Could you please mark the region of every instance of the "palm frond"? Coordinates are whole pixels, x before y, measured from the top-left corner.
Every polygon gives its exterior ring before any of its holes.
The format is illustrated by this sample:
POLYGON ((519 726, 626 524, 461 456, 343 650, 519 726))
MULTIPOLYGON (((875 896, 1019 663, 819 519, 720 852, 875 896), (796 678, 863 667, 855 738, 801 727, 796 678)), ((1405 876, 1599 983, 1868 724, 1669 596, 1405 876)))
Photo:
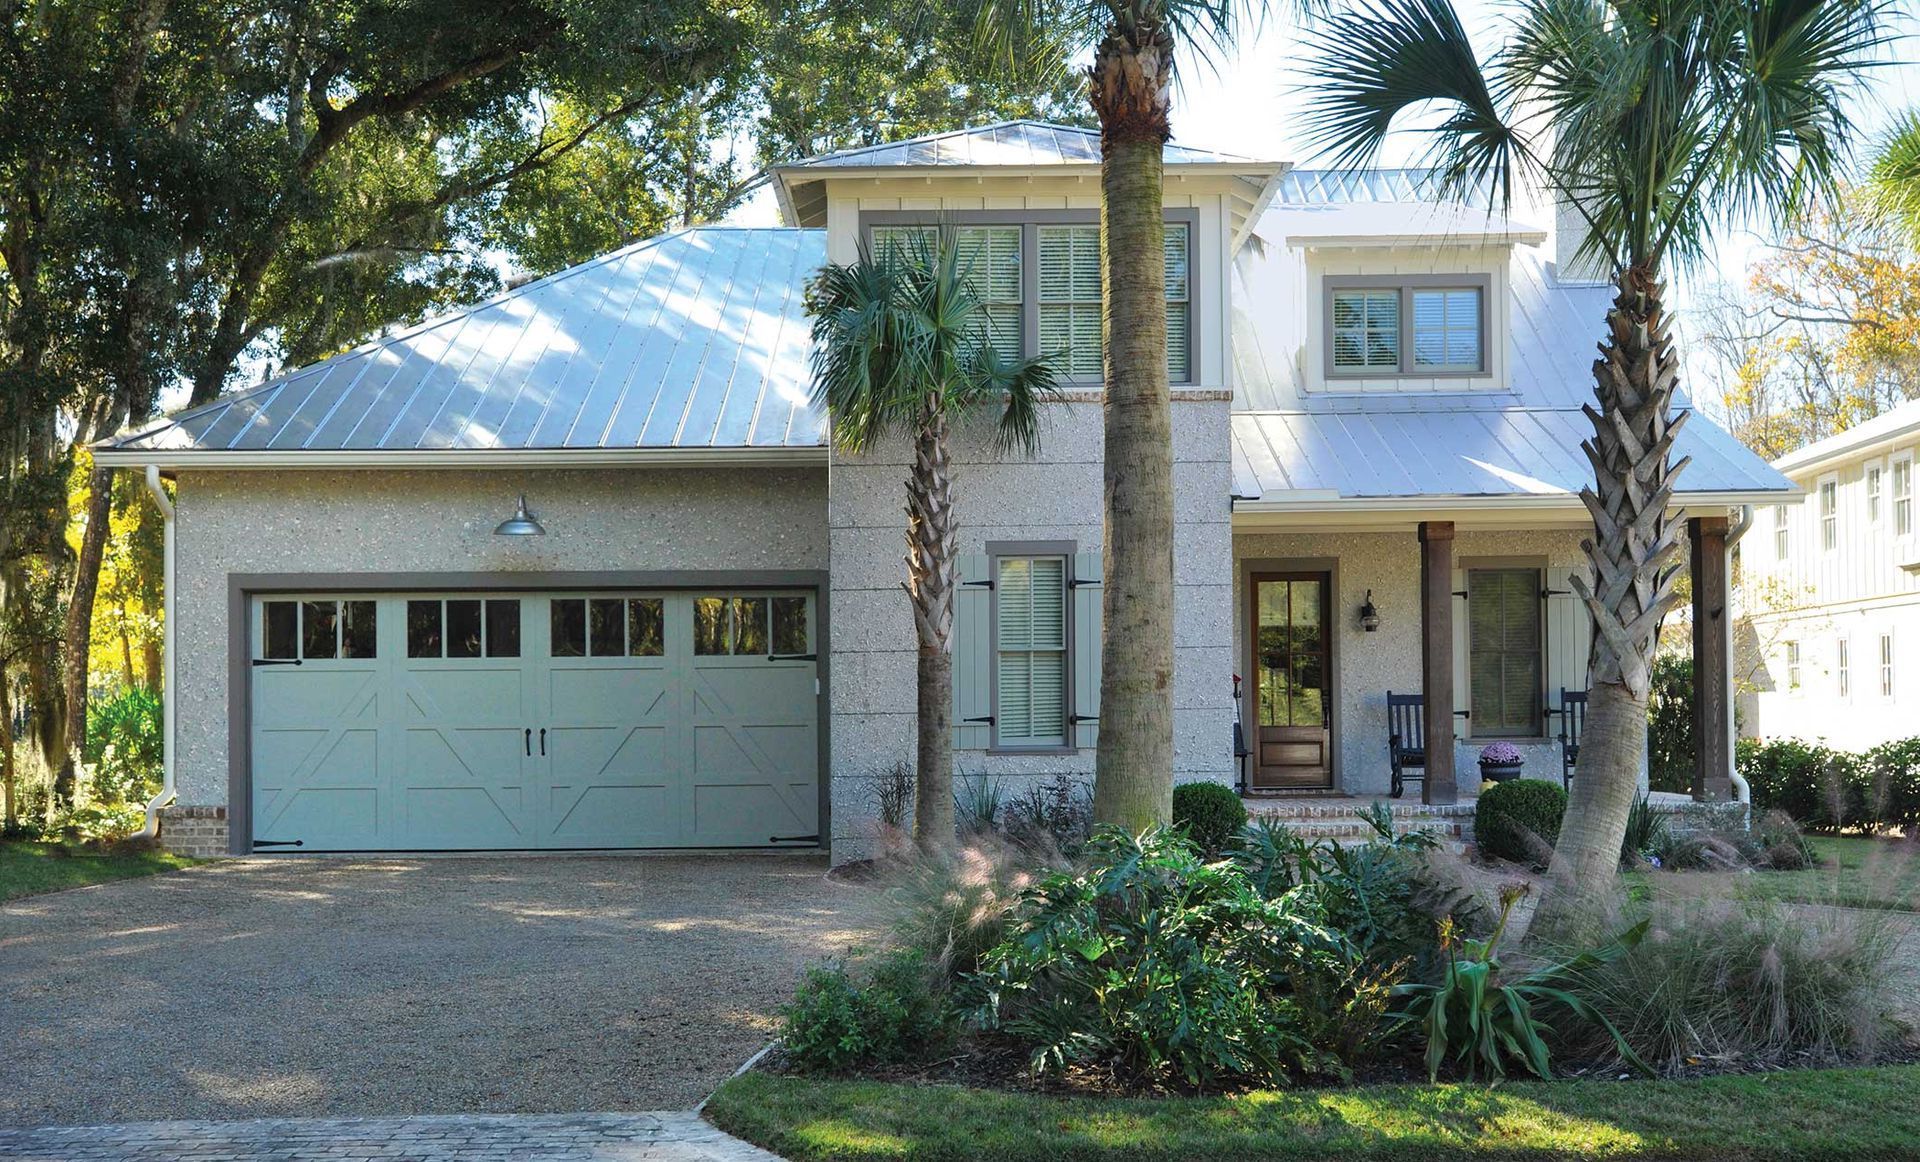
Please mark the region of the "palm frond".
POLYGON ((1435 104, 1446 112, 1439 126, 1419 129, 1432 137, 1428 158, 1448 189, 1485 188, 1496 189, 1503 203, 1511 201, 1516 170, 1522 162, 1521 143, 1449 0, 1378 0, 1372 5, 1338 11, 1308 35, 1308 70, 1313 76, 1306 118, 1310 142, 1337 168, 1358 169, 1371 164, 1401 113, 1435 104))
POLYGON ((1880 143, 1869 173, 1869 191, 1876 208, 1899 223, 1913 240, 1920 241, 1920 110, 1910 110, 1902 116, 1880 143))

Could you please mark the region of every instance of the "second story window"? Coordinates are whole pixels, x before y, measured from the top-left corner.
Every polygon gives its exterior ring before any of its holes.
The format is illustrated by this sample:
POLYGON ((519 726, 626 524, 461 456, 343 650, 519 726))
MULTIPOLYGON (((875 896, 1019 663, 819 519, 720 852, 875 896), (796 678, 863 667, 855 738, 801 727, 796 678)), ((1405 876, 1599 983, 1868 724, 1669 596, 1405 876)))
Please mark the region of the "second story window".
MULTIPOLYGON (((1102 337, 1103 306, 1100 237, 1098 224, 1039 225, 1036 230, 1038 351, 1056 355, 1062 377, 1077 380, 1099 380, 1104 372, 1102 337)), ((1166 223, 1164 247, 1168 374, 1172 383, 1186 382, 1190 377, 1190 232, 1186 223, 1166 223)))
POLYGON ((1892 698, 1894 693, 1894 646, 1892 634, 1881 634, 1879 638, 1879 677, 1880 693, 1883 698, 1892 698))
POLYGON ((1487 279, 1464 275, 1459 286, 1440 281, 1370 277, 1328 278, 1325 304, 1327 374, 1334 378, 1474 376, 1488 372, 1487 279))
POLYGON ((1890 466, 1891 500, 1895 534, 1899 536, 1911 535, 1912 529, 1912 459, 1908 457, 1893 462, 1890 466))
POLYGON ((1844 637, 1836 640, 1836 661, 1835 668, 1837 696, 1843 699, 1849 698, 1851 691, 1850 658, 1850 641, 1844 637))
POLYGON ((1882 469, 1877 463, 1866 467, 1863 478, 1868 520, 1870 524, 1877 526, 1881 519, 1882 489, 1882 469))
MULTIPOLYGON (((1016 356, 1022 350, 1022 280, 1021 227, 1017 225, 961 226, 952 229, 958 266, 969 275, 975 293, 982 301, 994 348, 1016 356)), ((901 251, 911 254, 922 245, 930 251, 938 242, 937 226, 881 226, 874 229, 875 250, 880 252, 901 251)))
POLYGON ((1822 550, 1827 551, 1836 550, 1838 541, 1837 528, 1838 515, 1837 480, 1828 479, 1820 482, 1818 488, 1820 511, 1822 550))
POLYGON ((1788 505, 1773 505, 1772 513, 1775 556, 1777 561, 1784 562, 1788 559, 1790 550, 1790 536, 1788 520, 1788 505))

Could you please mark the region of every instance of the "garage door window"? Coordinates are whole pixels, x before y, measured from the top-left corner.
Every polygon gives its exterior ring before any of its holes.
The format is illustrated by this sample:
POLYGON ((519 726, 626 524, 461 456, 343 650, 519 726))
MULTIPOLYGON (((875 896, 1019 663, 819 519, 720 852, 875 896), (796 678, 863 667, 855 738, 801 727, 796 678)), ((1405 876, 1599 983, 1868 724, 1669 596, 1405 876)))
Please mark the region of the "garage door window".
POLYGON ((663 656, 665 652, 663 598, 596 597, 555 599, 551 603, 551 657, 630 657, 663 656))
POLYGON ((520 656, 520 602, 516 599, 487 599, 415 600, 407 601, 407 649, 409 658, 508 658, 520 656))
POLYGON ((364 659, 376 657, 376 603, 372 601, 302 601, 283 600, 263 602, 263 658, 274 660, 364 659))
POLYGON ((806 597, 731 597, 709 596, 695 599, 695 654, 704 656, 741 655, 803 655, 809 653, 806 597))

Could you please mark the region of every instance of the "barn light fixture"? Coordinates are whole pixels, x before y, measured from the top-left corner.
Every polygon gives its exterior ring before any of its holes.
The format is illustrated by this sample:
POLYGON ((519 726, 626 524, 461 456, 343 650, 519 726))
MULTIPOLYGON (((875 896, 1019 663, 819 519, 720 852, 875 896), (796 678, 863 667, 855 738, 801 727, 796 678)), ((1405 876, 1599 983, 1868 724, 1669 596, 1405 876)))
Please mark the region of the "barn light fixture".
POLYGON ((1380 619, 1369 589, 1366 593, 1366 597, 1359 613, 1360 624, 1365 632, 1376 632, 1379 626, 1380 619))
POLYGON ((517 509, 513 516, 499 524, 494 531, 494 535, 507 536, 543 536, 547 532, 528 510, 525 495, 519 497, 517 509))

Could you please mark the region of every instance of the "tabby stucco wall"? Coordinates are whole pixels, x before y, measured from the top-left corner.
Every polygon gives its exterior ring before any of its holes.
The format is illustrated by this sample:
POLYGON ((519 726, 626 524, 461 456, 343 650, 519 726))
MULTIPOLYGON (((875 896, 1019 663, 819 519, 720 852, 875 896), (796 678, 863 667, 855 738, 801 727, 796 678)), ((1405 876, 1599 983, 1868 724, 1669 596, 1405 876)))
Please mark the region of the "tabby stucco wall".
MULTIPOLYGON (((915 753, 915 632, 905 591, 903 489, 909 449, 903 442, 857 460, 837 458, 830 469, 829 511, 834 599, 831 651, 834 688, 830 710, 834 860, 856 859, 869 851, 874 837, 874 777, 915 753)), ((1231 576, 1229 403, 1220 392, 1177 392, 1173 407, 1175 467, 1175 779, 1230 779, 1231 576)), ((1102 544, 1103 428, 1097 396, 1049 407, 1037 457, 993 456, 978 425, 956 432, 955 490, 960 554, 980 554, 989 541, 1072 540, 1080 552, 1099 553, 1102 544)), ((1092 773, 1095 751, 1085 747, 1068 754, 1022 755, 963 749, 955 754, 956 777, 991 776, 1013 792, 1036 776, 1092 773)))
POLYGON ((182 805, 225 805, 228 797, 228 574, 240 573, 495 571, 826 570, 828 563, 825 469, 746 467, 719 469, 511 471, 193 472, 178 480, 178 595, 168 611, 177 616, 178 786, 182 805), (507 538, 491 534, 522 491, 548 532, 543 538, 507 538))
MULTIPOLYGON (((1384 794, 1390 789, 1386 692, 1415 693, 1421 689, 1419 547, 1416 534, 1411 530, 1384 532, 1246 532, 1233 537, 1235 590, 1233 636, 1237 673, 1252 676, 1248 577, 1259 570, 1327 569, 1333 572, 1334 733, 1335 788, 1354 794, 1384 794), (1368 634, 1359 625, 1359 610, 1370 589, 1381 627, 1368 634)), ((1549 570, 1584 568, 1580 530, 1461 530, 1453 546, 1456 568, 1496 562, 1534 564, 1549 570)), ((1547 636, 1546 673, 1550 689, 1585 687, 1584 646, 1563 633, 1547 636)), ((1510 740, 1524 752, 1527 777, 1559 779, 1561 767, 1557 720, 1548 717, 1542 738, 1510 740)), ((1475 793, 1478 751, 1486 740, 1473 741, 1470 721, 1457 720, 1456 770, 1462 795, 1475 793)), ((1457 706, 1468 707, 1466 684, 1456 676, 1457 706)), ((1454 600, 1455 624, 1464 624, 1465 601, 1454 600)), ((1251 734, 1252 700, 1246 709, 1251 734)))

